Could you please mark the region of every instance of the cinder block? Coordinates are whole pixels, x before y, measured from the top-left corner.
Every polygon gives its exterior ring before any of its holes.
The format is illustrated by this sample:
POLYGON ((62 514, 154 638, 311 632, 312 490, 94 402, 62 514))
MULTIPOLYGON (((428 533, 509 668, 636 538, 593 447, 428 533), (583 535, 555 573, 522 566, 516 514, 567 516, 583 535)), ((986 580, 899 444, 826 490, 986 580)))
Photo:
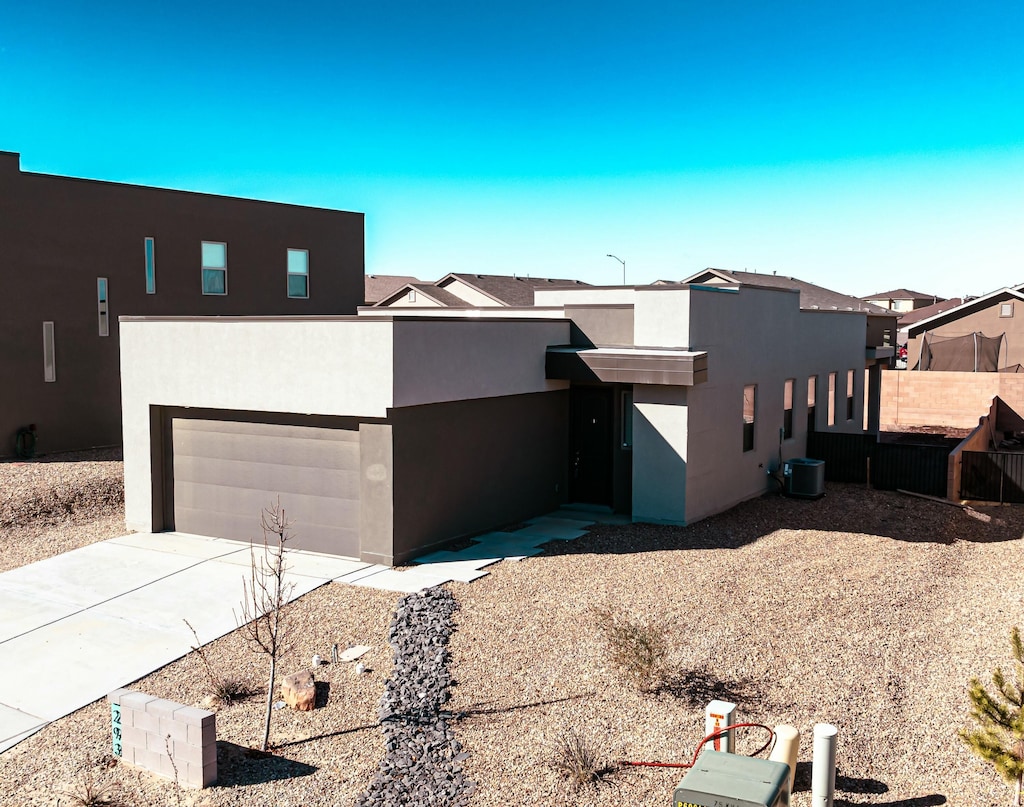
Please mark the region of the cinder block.
POLYGON ((189 725, 201 726, 204 719, 214 715, 212 712, 194 707, 184 706, 180 706, 174 713, 174 719, 181 721, 189 725))
POLYGON ((145 748, 147 744, 147 738, 151 735, 141 729, 131 726, 122 726, 122 743, 124 747, 140 747, 145 748))
POLYGON ((207 787, 212 785, 217 782, 218 775, 216 759, 213 762, 203 766, 202 783, 202 787, 207 787))
POLYGON ((160 734, 163 736, 170 736, 173 741, 187 742, 188 729, 188 725, 169 717, 160 719, 160 734))
POLYGON ((124 694, 130 693, 132 690, 124 688, 119 688, 108 694, 107 699, 110 704, 120 704, 120 697, 124 694))
POLYGON ((209 743, 215 742, 216 738, 215 717, 212 713, 208 713, 208 715, 199 725, 191 724, 188 727, 188 742, 193 745, 200 746, 209 743))
POLYGON ((124 708, 132 709, 144 712, 147 704, 157 698, 138 691, 129 691, 124 693, 120 697, 120 705, 124 708))
POLYGON ((183 705, 164 699, 155 699, 150 701, 146 704, 145 711, 149 714, 159 718, 172 718, 176 711, 181 709, 183 705))
POLYGON ((133 727, 138 728, 149 733, 158 734, 160 730, 160 723, 159 718, 148 714, 142 711, 132 710, 131 720, 133 727))
POLYGON ((158 733, 153 733, 148 733, 146 747, 150 750, 162 755, 168 754, 169 741, 158 733))
POLYGON ((200 766, 204 763, 203 747, 199 745, 194 745, 187 743, 176 743, 174 747, 174 753, 175 757, 178 762, 185 762, 200 766))
POLYGON ((159 772, 161 763, 160 761, 163 754, 159 754, 146 748, 140 748, 136 747, 134 755, 134 764, 154 772, 159 772))
POLYGON ((166 755, 160 757, 160 769, 156 772, 170 779, 176 779, 180 782, 185 772, 182 768, 182 764, 178 761, 166 755))

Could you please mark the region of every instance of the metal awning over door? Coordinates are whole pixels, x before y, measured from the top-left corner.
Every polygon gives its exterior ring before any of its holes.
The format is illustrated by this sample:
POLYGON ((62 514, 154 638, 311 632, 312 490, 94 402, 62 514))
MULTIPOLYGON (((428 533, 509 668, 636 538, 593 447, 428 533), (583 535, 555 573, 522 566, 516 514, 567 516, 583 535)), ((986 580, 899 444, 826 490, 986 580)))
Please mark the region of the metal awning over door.
POLYGON ((219 420, 172 418, 171 425, 174 530, 181 532, 245 541, 261 541, 260 512, 278 499, 292 525, 292 547, 350 557, 359 557, 360 442, 358 430, 219 420))

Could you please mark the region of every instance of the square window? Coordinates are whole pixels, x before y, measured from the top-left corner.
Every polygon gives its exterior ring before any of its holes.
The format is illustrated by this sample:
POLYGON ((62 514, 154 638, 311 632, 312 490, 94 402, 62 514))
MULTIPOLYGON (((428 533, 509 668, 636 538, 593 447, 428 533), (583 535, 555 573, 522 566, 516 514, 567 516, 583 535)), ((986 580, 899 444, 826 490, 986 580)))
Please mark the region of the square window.
POLYGON ((1005 302, 1000 304, 1000 312, 999 316, 1003 318, 1008 318, 1013 316, 1013 302, 1005 302))
POLYGON ((227 264, 225 243, 203 241, 202 246, 202 294, 207 295, 226 295, 226 274, 227 264))
POLYGON ((291 298, 308 298, 309 294, 308 283, 308 251, 299 249, 287 249, 287 295, 291 298))

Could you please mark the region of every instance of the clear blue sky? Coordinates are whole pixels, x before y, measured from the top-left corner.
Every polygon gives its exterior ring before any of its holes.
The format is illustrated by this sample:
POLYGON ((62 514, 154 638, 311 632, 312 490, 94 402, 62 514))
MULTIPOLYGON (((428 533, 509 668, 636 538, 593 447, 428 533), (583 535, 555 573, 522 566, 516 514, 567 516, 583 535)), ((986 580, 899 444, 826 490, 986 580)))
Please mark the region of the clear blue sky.
POLYGON ((0 149, 22 152, 22 169, 363 211, 366 215, 367 272, 435 279, 450 271, 573 277, 600 284, 621 283, 622 269, 607 253, 626 259, 629 283, 680 278, 708 266, 788 274, 858 296, 903 287, 937 295, 977 294, 1024 281, 1024 10, 1022 2, 644 2, 497 2, 490 0, 288 2, 65 2, 0 0, 0 149))

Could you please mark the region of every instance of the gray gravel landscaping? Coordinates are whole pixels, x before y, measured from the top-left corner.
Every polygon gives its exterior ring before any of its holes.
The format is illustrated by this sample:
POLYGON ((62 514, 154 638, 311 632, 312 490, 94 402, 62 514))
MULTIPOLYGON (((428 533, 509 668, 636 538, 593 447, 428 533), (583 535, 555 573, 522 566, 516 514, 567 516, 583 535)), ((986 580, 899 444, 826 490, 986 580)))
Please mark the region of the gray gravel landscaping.
MULTIPOLYGON (((804 733, 795 806, 809 807, 810 730, 817 721, 839 727, 837 805, 1006 805, 1011 791, 955 737, 957 728, 968 725, 967 680, 1009 663, 1009 628, 1023 622, 1024 507, 979 507, 988 523, 947 505, 856 486, 830 484, 819 502, 766 497, 684 529, 645 525, 597 526, 582 540, 552 543, 542 556, 498 564, 480 581, 446 586, 459 606, 449 644, 450 701, 445 705, 445 727, 459 744, 463 779, 478 786, 467 796, 470 807, 537 804, 667 805, 681 770, 621 767, 599 788, 571 793, 550 764, 558 737, 573 728, 611 764, 622 759, 684 761, 702 734, 704 704, 714 696, 735 700, 745 721, 794 724, 804 733), (641 695, 621 680, 603 645, 592 612, 601 605, 664 628, 671 640, 670 667, 656 692, 641 695)), ((284 674, 303 668, 315 652, 328 659, 332 643, 369 645, 365 673, 356 675, 353 664, 329 664, 316 670, 321 706, 312 712, 274 711, 271 757, 251 751, 260 734, 260 698, 218 708, 220 785, 203 791, 177 792, 173 784, 120 764, 109 756, 109 706, 99 701, 45 728, 0 757, 0 804, 57 805, 89 775, 128 805, 265 805, 301 807, 352 805, 371 789, 387 750, 378 712, 395 657, 387 639, 400 595, 330 583, 288 606, 295 643, 279 667, 284 674)), ((117 493, 69 495, 81 479, 83 490, 112 490, 101 478, 119 480, 118 459, 95 456, 81 461, 0 463, 0 556, 8 568, 111 535, 122 516, 117 493)), ((151 694, 194 705, 206 705, 209 687, 194 653, 130 685, 151 694)), ((237 631, 207 646, 213 666, 258 688, 264 673, 264 658, 249 652, 237 631)), ((53 658, 74 676, 74 659, 53 658)))

